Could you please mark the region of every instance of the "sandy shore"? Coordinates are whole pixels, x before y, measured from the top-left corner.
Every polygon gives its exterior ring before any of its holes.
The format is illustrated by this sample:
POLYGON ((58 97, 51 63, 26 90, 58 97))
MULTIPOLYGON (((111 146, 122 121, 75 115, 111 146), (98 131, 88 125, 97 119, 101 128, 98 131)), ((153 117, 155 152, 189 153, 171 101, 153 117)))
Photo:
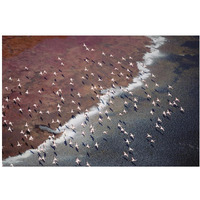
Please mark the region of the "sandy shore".
POLYGON ((95 96, 100 93, 100 85, 104 88, 109 88, 113 83, 110 79, 114 76, 108 72, 112 71, 115 72, 115 85, 126 86, 132 81, 132 77, 136 76, 138 72, 135 62, 141 60, 144 54, 149 49, 144 46, 150 44, 150 39, 146 37, 80 37, 54 38, 39 38, 33 42, 29 42, 34 38, 27 38, 24 47, 21 38, 17 41, 17 38, 10 38, 3 37, 3 48, 9 49, 11 53, 7 50, 3 54, 3 116, 3 152, 3 159, 20 154, 31 148, 35 148, 47 139, 50 134, 39 130, 36 126, 42 124, 49 126, 53 129, 66 122, 72 117, 97 103, 99 99, 95 96), (129 79, 123 78, 113 70, 116 66, 129 79), (85 42, 90 50, 93 48, 96 51, 88 51, 82 46, 85 42), (12 41, 9 46, 7 41, 13 39, 15 44, 12 48, 12 41), (92 84, 96 85, 97 89, 93 92, 91 89, 92 84), (61 104, 61 113, 58 112, 57 104, 61 104), (105 56, 102 55, 102 50, 108 55, 112 55, 115 57, 105 56), (74 85, 70 85, 70 78, 74 79, 74 85), (61 121, 58 123, 51 123, 52 119, 61 121), (119 59, 122 64, 118 66, 117 62, 119 59), (81 98, 77 97, 77 93, 81 93, 81 98), (19 96, 20 101, 13 102, 19 96), (100 76, 103 81, 97 81, 100 76), (24 127, 27 121, 29 127, 24 127), (17 42, 21 43, 17 49, 17 42), (60 88, 62 92, 57 95, 60 88), (77 110, 78 105, 82 110, 77 110), (19 112, 20 107, 24 112, 19 112), (20 134, 22 129, 25 134, 20 134), (18 141, 22 146, 17 146, 18 141), (77 102, 73 105, 72 100, 77 102), (71 112, 72 108, 74 111, 73 115, 71 112), (126 60, 121 59, 122 55, 126 60), (130 55, 133 59, 128 59, 130 55), (57 60, 59 56, 62 60, 57 60), (102 68, 98 63, 102 63, 102 68), (132 62, 132 67, 128 64, 132 62), (86 67, 89 71, 84 71, 86 67), (17 87, 20 82, 21 87, 17 87), (12 128, 12 132, 7 129, 12 128), (36 104, 37 108, 32 106, 36 104), (48 110, 50 114, 45 113, 48 110), (126 69, 130 69, 129 73, 126 69), (43 75, 39 75, 41 71, 43 75), (94 76, 90 75, 94 72, 94 76), (9 98, 7 102, 5 98, 9 98), (12 121, 12 125, 8 124, 12 121), (26 132, 29 128, 30 132, 26 132), (28 94, 25 93, 28 89, 28 94), (8 79, 11 77, 12 81, 8 79), (29 139, 32 137, 33 141, 29 139))

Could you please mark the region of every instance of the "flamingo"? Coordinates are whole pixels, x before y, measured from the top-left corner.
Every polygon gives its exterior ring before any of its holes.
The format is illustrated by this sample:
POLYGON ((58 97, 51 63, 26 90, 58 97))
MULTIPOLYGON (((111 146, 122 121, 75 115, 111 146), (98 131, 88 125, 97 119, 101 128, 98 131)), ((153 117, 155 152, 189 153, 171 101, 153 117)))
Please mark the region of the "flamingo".
POLYGON ((157 121, 161 123, 162 123, 162 120, 158 117, 157 121))
POLYGON ((135 136, 131 133, 130 134, 130 138, 134 139, 135 136))
POLYGON ((168 85, 169 90, 170 89, 174 89, 173 88, 171 85, 168 85))
POLYGON ((17 146, 20 147, 22 146, 19 142, 18 140, 17 142, 17 146))
POLYGON ((157 77, 153 74, 152 73, 152 78, 156 78, 157 77))
POLYGON ((181 106, 180 108, 180 111, 183 112, 184 112, 184 110, 181 106))
POLYGON ((147 94, 147 99, 151 99, 151 95, 149 94, 147 94))
POLYGON ((98 150, 98 148, 99 146, 97 142, 96 141, 95 146, 98 150))
POLYGON ((168 94, 168 96, 172 97, 172 95, 169 91, 168 94))
POLYGON ((128 158, 128 154, 125 152, 123 152, 123 156, 128 158))
POLYGON ((77 157, 75 162, 77 163, 78 166, 81 162, 81 160, 79 160, 79 158, 78 159, 77 157))
POLYGON ((131 159, 131 163, 132 162, 138 161, 132 157, 131 159))
POLYGON ((130 142, 127 138, 125 142, 126 142, 129 146, 130 142))
POLYGON ((147 137, 146 135, 147 138, 152 138, 152 136, 151 135, 147 133, 147 137))
POLYGON ((151 139, 150 141, 151 143, 155 143, 155 140, 151 139))
POLYGON ((130 146, 129 148, 129 152, 133 151, 133 150, 130 146))
POLYGON ((180 102, 180 101, 176 96, 175 101, 180 102))
POLYGON ((153 110, 151 110, 150 113, 152 116, 154 114, 153 110))

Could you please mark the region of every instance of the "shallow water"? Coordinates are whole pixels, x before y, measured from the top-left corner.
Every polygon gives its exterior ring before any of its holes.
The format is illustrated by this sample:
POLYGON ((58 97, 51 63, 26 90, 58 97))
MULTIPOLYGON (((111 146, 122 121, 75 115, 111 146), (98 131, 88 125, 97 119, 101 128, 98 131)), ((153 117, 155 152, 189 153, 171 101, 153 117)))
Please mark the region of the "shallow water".
MULTIPOLYGON (((108 121, 103 111, 102 112, 103 121, 102 125, 98 123, 98 115, 93 109, 94 113, 89 119, 88 126, 84 129, 86 136, 84 137, 80 134, 83 129, 80 125, 76 127, 76 134, 72 130, 68 136, 74 144, 70 148, 69 139, 64 143, 63 137, 57 140, 57 147, 55 152, 53 148, 48 148, 46 152, 46 161, 38 163, 38 155, 36 151, 33 151, 31 156, 27 154, 26 158, 6 161, 2 164, 9 165, 11 161, 15 166, 35 166, 42 165, 47 166, 52 165, 53 156, 57 157, 59 166, 76 166, 75 161, 77 157, 81 160, 81 165, 85 167, 87 160, 93 166, 195 166, 199 165, 199 129, 198 125, 199 119, 199 113, 198 109, 199 105, 199 71, 198 54, 181 56, 177 54, 163 50, 160 52, 155 50, 153 60, 147 59, 148 68, 152 73, 156 75, 156 82, 160 85, 156 92, 155 87, 150 77, 146 80, 150 88, 144 90, 141 85, 133 90, 133 96, 127 93, 122 94, 114 97, 112 107, 113 113, 108 106, 103 108, 109 111, 109 115, 112 121, 108 121), (179 108, 172 108, 168 105, 167 86, 168 84, 173 86, 172 95, 180 99, 180 105, 185 109, 185 113, 181 113, 179 108), (155 111, 153 116, 149 113, 153 106, 146 98, 145 92, 149 93, 155 101, 157 97, 161 100, 160 107, 154 107, 155 111), (131 141, 130 137, 120 132, 117 126, 119 120, 126 132, 135 134, 135 139, 131 141), (163 120, 162 125, 165 129, 164 133, 156 131, 155 126, 158 116, 163 120), (123 151, 128 152, 128 147, 125 141, 128 137, 130 141, 130 147, 134 150, 126 160, 123 156, 123 151), (163 118, 162 112, 170 108, 174 112, 169 118, 163 118), (138 98, 138 111, 134 110, 132 101, 128 100, 127 97, 133 100, 134 96, 138 98), (155 140, 155 144, 151 145, 146 138, 147 133, 150 133, 155 140), (119 117, 119 112, 123 112, 125 99, 128 102, 127 113, 119 117), (95 132, 93 136, 90 132, 89 127, 91 124, 95 127, 95 132), (138 160, 133 164, 130 160, 132 156, 138 160), (75 149, 74 145, 77 141, 80 150, 75 149), (98 151, 94 146, 97 141, 99 145, 98 151), (90 145, 90 149, 85 147, 86 143, 90 145), (103 134, 103 131, 107 131, 109 134, 103 134)), ((169 45, 170 39, 169 37, 165 45, 169 45)))

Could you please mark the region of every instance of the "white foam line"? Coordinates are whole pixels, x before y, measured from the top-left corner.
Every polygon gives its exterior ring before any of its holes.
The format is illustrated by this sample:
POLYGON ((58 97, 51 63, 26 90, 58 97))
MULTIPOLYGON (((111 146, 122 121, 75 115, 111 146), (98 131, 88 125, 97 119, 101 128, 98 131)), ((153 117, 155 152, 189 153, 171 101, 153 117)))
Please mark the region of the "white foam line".
MULTIPOLYGON (((163 45, 166 40, 164 37, 158 36, 149 36, 150 39, 152 39, 152 45, 150 45, 146 46, 150 48, 150 52, 145 53, 143 57, 143 62, 137 62, 137 66, 139 70, 140 75, 134 78, 133 79, 133 83, 130 83, 127 87, 123 87, 124 90, 126 90, 130 91, 138 87, 143 85, 142 79, 146 79, 151 75, 150 70, 145 67, 144 66, 144 65, 148 66, 153 64, 153 60, 154 58, 163 56, 160 52, 158 48, 162 45, 163 45)), ((56 144, 61 143, 73 136, 75 135, 75 132, 65 127, 69 127, 73 124, 74 127, 80 126, 81 123, 85 121, 85 117, 84 113, 82 113, 77 115, 76 114, 75 118, 71 119, 65 124, 61 127, 59 127, 54 131, 57 132, 63 132, 63 133, 60 137, 55 140, 56 144)), ((105 94, 100 97, 100 102, 98 103, 98 107, 95 106, 91 107, 87 113, 88 117, 90 117, 97 114, 99 110, 103 110, 107 105, 106 103, 110 100, 110 96, 117 96, 122 93, 123 93, 123 90, 118 87, 116 88, 111 88, 104 90, 102 90, 102 94, 105 94)), ((39 149, 45 144, 46 148, 50 148, 50 140, 46 140, 45 142, 40 145, 39 145, 37 149, 30 149, 21 155, 16 156, 12 157, 9 157, 3 161, 3 164, 13 164, 21 162, 26 158, 32 155, 31 150, 33 153, 37 153, 38 148, 39 149)))

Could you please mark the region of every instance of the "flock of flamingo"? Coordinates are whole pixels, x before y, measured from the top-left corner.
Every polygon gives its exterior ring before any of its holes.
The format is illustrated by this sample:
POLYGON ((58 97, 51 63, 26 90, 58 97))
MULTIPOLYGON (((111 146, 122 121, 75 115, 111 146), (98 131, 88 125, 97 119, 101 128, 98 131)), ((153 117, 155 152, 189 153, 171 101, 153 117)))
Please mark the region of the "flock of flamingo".
MULTIPOLYGON (((114 104, 115 94, 116 93, 115 89, 119 89, 124 94, 129 94, 122 97, 124 105, 124 109, 117 113, 118 117, 126 115, 128 111, 128 107, 131 106, 137 112, 140 108, 139 99, 135 97, 133 91, 127 89, 127 88, 119 86, 115 77, 128 80, 133 78, 133 73, 132 68, 135 67, 132 61, 133 59, 131 56, 118 58, 115 58, 115 55, 107 53, 103 51, 104 52, 99 52, 103 57, 107 57, 107 59, 117 59, 116 65, 110 67, 111 71, 106 71, 112 76, 111 80, 111 88, 106 90, 106 94, 110 99, 106 102, 107 108, 103 110, 98 107, 98 123, 102 128, 105 121, 107 123, 112 123, 112 116, 108 113, 113 112, 112 105, 114 104)), ((146 96, 147 102, 153 106, 147 115, 152 116, 156 115, 157 121, 153 122, 156 130, 165 133, 165 128, 163 125, 163 120, 170 117, 173 113, 171 109, 172 107, 177 108, 184 114, 184 109, 180 104, 180 100, 173 93, 173 85, 166 85, 167 90, 166 97, 168 102, 169 108, 165 110, 162 110, 162 115, 158 115, 155 110, 156 107, 161 108, 162 101, 159 98, 152 96, 151 91, 158 91, 159 85, 156 81, 156 75, 151 73, 150 79, 154 86, 153 89, 142 76, 146 72, 142 70, 139 72, 139 76, 143 84, 142 87, 146 96)), ((90 135, 88 143, 82 143, 84 148, 88 149, 93 148, 99 151, 99 147, 103 149, 95 138, 97 127, 89 123, 90 121, 88 113, 89 109, 83 110, 79 101, 72 99, 70 104, 76 105, 76 109, 70 109, 71 115, 75 118, 77 117, 72 114, 83 112, 85 117, 83 122, 81 124, 81 137, 85 138, 85 137, 90 135), (87 127, 89 131, 86 130, 87 127)), ((83 62, 88 63, 88 67, 83 68, 85 73, 79 78, 84 82, 94 78, 98 84, 91 82, 90 91, 95 94, 97 99, 101 102, 101 96, 97 91, 106 89, 100 84, 104 82, 104 78, 89 69, 90 63, 96 63, 98 67, 103 68, 106 62, 95 61, 86 57, 83 62), (90 75, 87 74, 90 70, 90 75)), ((124 143, 127 148, 122 152, 121 157, 134 164, 137 163, 137 159, 134 155, 134 150, 133 146, 135 138, 135 134, 127 131, 124 125, 120 119, 116 126, 124 137, 123 145, 124 143)), ((44 111, 38 110, 38 105, 34 102, 31 108, 30 105, 25 111, 20 107, 20 102, 23 101, 23 94, 22 96, 11 99, 7 96, 3 101, 3 110, 7 108, 6 104, 10 101, 19 105, 17 112, 23 113, 28 112, 30 116, 34 110, 37 110, 40 117, 46 114, 50 114, 49 110, 44 111)), ((66 131, 64 131, 65 140, 64 143, 65 145, 69 144, 75 151, 79 152, 81 143, 80 145, 73 137, 67 138, 67 128, 78 134, 75 125, 71 124, 70 126, 66 126, 66 131)), ((44 165, 47 154, 47 146, 45 141, 37 150, 38 164, 44 165)), ((55 132, 50 134, 48 139, 51 143, 51 148, 53 148, 54 152, 52 163, 54 165, 59 165, 59 160, 56 151, 57 146, 56 141, 55 132)), ((29 134, 32 130, 27 121, 24 125, 24 129, 20 132, 28 141, 34 141, 34 137, 29 134)), ((15 128, 13 123, 3 115, 3 125, 6 126, 9 132, 13 132, 15 128)), ((151 133, 147 132, 146 135, 146 139, 148 143, 153 146, 156 141, 151 133)), ((88 160, 84 164, 79 156, 74 161, 75 165, 80 166, 80 165, 91 166, 88 160)), ((59 98, 62 103, 66 100, 63 96, 64 91, 60 88, 55 93, 59 98)), ((58 114, 65 112, 65 109, 61 103, 56 105, 58 114)), ((62 125, 60 119, 52 119, 50 123, 58 125, 57 131, 62 125)), ((72 90, 76 83, 73 77, 69 79, 69 84, 72 90)), ((97 52, 94 48, 90 49, 84 42, 83 47, 86 51, 97 52)), ((43 76, 49 72, 45 70, 41 70, 37 76, 43 76)), ((20 81, 20 78, 16 78, 18 88, 24 87, 20 81)), ((106 135, 113 131, 107 128, 101 134, 106 135)), ((15 148, 19 148, 23 145, 20 141, 16 141, 15 148)), ((57 60, 60 61, 60 65, 64 67, 65 65, 61 57, 58 57, 57 60)), ((77 99, 82 98, 82 94, 79 92, 76 93, 77 99)), ((9 76, 9 81, 15 83, 15 78, 9 76)), ((43 88, 37 92, 42 95, 44 91, 43 88)), ((24 95, 29 95, 30 92, 27 88, 24 95)), ((52 81, 52 88, 56 85, 56 81, 52 81)), ((56 71, 52 73, 54 77, 58 76, 56 71)), ((6 85, 4 90, 8 91, 9 89, 6 85)), ((28 67, 25 67, 26 72, 30 70, 28 67)), ((142 68, 146 68, 145 63, 142 68)))

